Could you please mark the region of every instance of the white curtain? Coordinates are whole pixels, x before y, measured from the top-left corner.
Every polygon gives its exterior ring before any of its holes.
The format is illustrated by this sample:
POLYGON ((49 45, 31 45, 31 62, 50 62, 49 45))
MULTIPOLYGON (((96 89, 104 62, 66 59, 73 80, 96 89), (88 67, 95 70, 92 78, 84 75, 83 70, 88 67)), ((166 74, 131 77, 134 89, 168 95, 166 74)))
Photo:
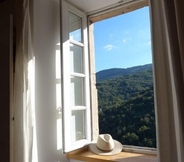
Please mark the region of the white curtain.
POLYGON ((14 162, 33 162, 33 138, 35 129, 34 110, 34 57, 32 45, 32 30, 31 26, 32 24, 31 17, 32 13, 31 4, 29 0, 15 0, 15 23, 16 45, 15 66, 14 89, 14 162))
POLYGON ((184 6, 184 1, 176 0, 150 0, 151 12, 152 33, 153 53, 153 58, 155 81, 156 114, 157 124, 157 138, 158 158, 158 162, 184 162, 184 96, 184 34, 184 14, 183 10, 184 6))

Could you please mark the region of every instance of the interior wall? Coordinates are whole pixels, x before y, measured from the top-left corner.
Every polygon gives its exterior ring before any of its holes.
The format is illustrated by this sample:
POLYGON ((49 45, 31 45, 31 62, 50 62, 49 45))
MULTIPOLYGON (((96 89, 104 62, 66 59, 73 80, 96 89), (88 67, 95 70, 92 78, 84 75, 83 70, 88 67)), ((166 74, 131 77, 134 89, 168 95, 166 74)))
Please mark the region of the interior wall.
POLYGON ((33 45, 35 57, 35 100, 36 122, 36 129, 37 151, 37 156, 38 162, 63 162, 68 161, 66 155, 62 154, 61 121, 61 114, 59 114, 57 109, 60 102, 57 98, 56 91, 56 85, 59 85, 59 80, 56 76, 56 52, 59 48, 58 44, 60 41, 60 36, 59 3, 55 0, 34 0, 34 38, 33 45))
POLYGON ((12 89, 10 82, 11 78, 11 65, 10 61, 11 55, 12 54, 10 48, 10 36, 11 36, 10 32, 11 26, 10 19, 10 15, 12 10, 11 5, 12 7, 12 1, 8 0, 4 1, 5 2, 0 3, 0 77, 1 75, 0 84, 0 112, 1 110, 0 117, 0 161, 6 162, 10 161, 10 110, 11 100, 10 96, 12 89))

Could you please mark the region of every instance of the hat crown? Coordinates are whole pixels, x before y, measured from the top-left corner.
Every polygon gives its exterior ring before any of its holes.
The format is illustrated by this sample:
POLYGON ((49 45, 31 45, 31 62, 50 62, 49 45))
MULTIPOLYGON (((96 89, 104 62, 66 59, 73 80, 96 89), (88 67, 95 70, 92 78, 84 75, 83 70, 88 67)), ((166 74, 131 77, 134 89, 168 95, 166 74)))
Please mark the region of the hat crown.
POLYGON ((102 134, 98 136, 97 144, 96 144, 99 149, 105 151, 112 151, 114 148, 114 142, 110 134, 102 134))

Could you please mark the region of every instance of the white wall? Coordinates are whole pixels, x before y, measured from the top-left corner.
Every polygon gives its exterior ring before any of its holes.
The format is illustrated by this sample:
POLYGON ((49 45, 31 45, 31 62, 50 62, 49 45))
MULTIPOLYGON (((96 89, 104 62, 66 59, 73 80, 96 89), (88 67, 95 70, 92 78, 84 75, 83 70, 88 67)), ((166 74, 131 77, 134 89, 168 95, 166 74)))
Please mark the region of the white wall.
POLYGON ((56 75, 55 60, 56 44, 60 42, 60 31, 59 27, 60 23, 59 18, 59 3, 55 0, 34 0, 34 38, 33 42, 34 46, 35 62, 35 100, 36 122, 36 134, 38 155, 37 156, 38 162, 62 162, 67 161, 66 156, 62 154, 62 150, 60 146, 62 142, 58 140, 57 135, 58 132, 57 127, 57 122, 59 118, 61 118, 56 109, 56 75))

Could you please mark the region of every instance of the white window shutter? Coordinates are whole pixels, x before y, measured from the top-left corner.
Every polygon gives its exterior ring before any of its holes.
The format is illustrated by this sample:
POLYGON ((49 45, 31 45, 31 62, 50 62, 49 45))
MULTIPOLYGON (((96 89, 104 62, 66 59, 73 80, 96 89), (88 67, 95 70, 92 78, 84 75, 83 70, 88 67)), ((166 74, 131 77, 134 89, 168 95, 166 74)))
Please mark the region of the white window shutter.
POLYGON ((66 152, 79 148, 91 142, 91 126, 90 103, 89 73, 88 45, 87 19, 85 14, 72 6, 61 0, 61 40, 62 44, 61 57, 61 62, 62 84, 62 105, 63 133, 63 151, 66 152))

